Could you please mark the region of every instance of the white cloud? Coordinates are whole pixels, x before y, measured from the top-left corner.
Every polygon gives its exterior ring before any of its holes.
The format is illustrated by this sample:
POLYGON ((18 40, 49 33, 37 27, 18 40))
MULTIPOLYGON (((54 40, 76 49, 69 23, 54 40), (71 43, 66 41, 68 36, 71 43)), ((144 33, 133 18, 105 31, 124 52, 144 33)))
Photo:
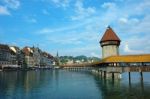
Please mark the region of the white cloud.
POLYGON ((124 48, 124 52, 128 53, 129 54, 136 54, 145 53, 141 50, 136 50, 130 49, 128 44, 127 42, 124 48))
POLYGON ((51 15, 50 14, 46 9, 43 9, 42 13, 43 11, 43 14, 47 15, 51 15))
POLYGON ((132 35, 127 37, 126 39, 124 38, 123 42, 121 44, 121 49, 123 54, 140 54, 147 53, 145 54, 150 53, 150 46, 147 45, 150 45, 150 39, 149 41, 150 35, 148 34, 144 35, 140 34, 141 35, 133 35, 135 34, 132 35))
POLYGON ((0 5, 0 14, 3 15, 11 15, 10 12, 11 9, 15 10, 19 8, 20 4, 20 1, 18 0, 5 0, 1 1, 4 2, 2 4, 4 5, 0 5))
POLYGON ((118 21, 119 23, 117 24, 123 25, 127 27, 134 27, 136 25, 137 27, 137 24, 141 24, 139 22, 140 20, 136 18, 130 18, 126 17, 128 18, 123 17, 121 19, 120 17, 118 21))
POLYGON ((145 0, 139 4, 139 5, 134 9, 140 12, 142 12, 148 9, 149 9, 150 5, 150 1, 149 0, 145 0))
POLYGON ((128 19, 126 18, 120 18, 119 20, 120 24, 126 24, 128 21, 128 19))
POLYGON ((94 7, 92 7, 84 8, 83 3, 82 1, 77 1, 75 4, 75 14, 76 12, 75 16, 71 16, 71 19, 74 20, 79 20, 89 17, 94 14, 96 13, 96 11, 94 7))
POLYGON ((52 0, 52 2, 56 3, 60 3, 60 1, 58 0, 52 0))
POLYGON ((94 45, 96 41, 96 45, 98 43, 99 35, 99 24, 97 23, 100 23, 96 20, 98 22, 95 22, 95 18, 90 18, 90 20, 86 20, 85 22, 82 22, 78 24, 67 26, 62 27, 58 28, 44 28, 35 32, 36 34, 41 35, 44 37, 50 42, 61 44, 74 44, 72 45, 82 44, 86 42, 94 42, 94 45), (93 29, 94 27, 94 31, 93 29), (56 35, 57 33, 57 37, 56 35))
POLYGON ((93 53, 92 51, 91 56, 96 57, 102 57, 100 55, 94 52, 93 53))
POLYGON ((46 34, 56 31, 49 28, 43 28, 43 29, 36 31, 36 33, 42 34, 46 34))
POLYGON ((143 37, 146 33, 146 35, 149 35, 150 27, 149 29, 150 23, 149 24, 150 19, 150 15, 145 15, 141 18, 135 18, 137 17, 133 18, 135 17, 131 18, 127 18, 124 20, 123 20, 121 21, 126 21, 127 22, 122 22, 121 24, 120 20, 121 22, 120 18, 119 21, 120 22, 116 25, 116 26, 120 33, 122 32, 126 34, 127 35, 133 36, 136 35, 144 34, 143 37))
POLYGON ((34 32, 37 34, 47 34, 45 35, 52 33, 58 33, 59 32, 60 33, 68 31, 77 30, 79 28, 86 26, 86 25, 91 23, 91 22, 94 20, 91 19, 87 20, 84 22, 76 24, 71 25, 71 24, 67 26, 54 28, 47 27, 40 29, 34 32))
POLYGON ((32 18, 28 20, 29 22, 33 23, 37 23, 37 20, 33 18, 32 18))
POLYGON ((61 7, 65 8, 69 6, 70 0, 51 0, 57 7, 61 7))
POLYGON ((62 49, 59 51, 61 55, 71 55, 75 56, 80 55, 93 56, 101 57, 100 51, 101 51, 99 46, 95 45, 91 44, 93 45, 90 44, 88 45, 84 45, 86 46, 81 47, 67 48, 67 47, 64 49, 62 49))
POLYGON ((119 2, 120 3, 121 2, 125 2, 130 0, 112 0, 115 2, 119 2))
POLYGON ((13 9, 17 9, 20 5, 20 1, 18 0, 4 0, 4 1, 6 5, 4 6, 8 6, 6 7, 13 9))
POLYGON ((60 38, 62 37, 56 37, 50 38, 52 37, 47 37, 47 39, 50 43, 51 42, 64 45, 70 45, 68 44, 73 45, 77 45, 83 43, 79 40, 77 39, 79 38, 71 38, 63 37, 63 39, 60 38))
POLYGON ((19 42, 20 42, 24 44, 29 44, 31 41, 28 39, 24 38, 20 38, 16 41, 19 42))
MULTIPOLYGON (((137 25, 136 23, 136 26, 134 26, 133 25, 132 30, 131 30, 128 32, 137 33, 139 34, 144 33, 149 34, 150 30, 149 25, 150 27, 150 21, 149 23, 150 19, 150 15, 144 15, 146 16, 142 19, 140 21, 137 25)), ((133 24, 135 22, 139 22, 137 21, 139 20, 135 19, 131 21, 133 21, 133 24)))
POLYGON ((104 8, 112 9, 116 7, 116 4, 113 2, 107 2, 103 3, 101 7, 104 8))
POLYGON ((10 15, 10 13, 6 7, 2 6, 0 6, 0 15, 10 15))
POLYGON ((24 17, 24 19, 26 22, 33 23, 37 23, 37 20, 34 18, 32 17, 36 17, 34 15, 32 16, 28 16, 24 17))

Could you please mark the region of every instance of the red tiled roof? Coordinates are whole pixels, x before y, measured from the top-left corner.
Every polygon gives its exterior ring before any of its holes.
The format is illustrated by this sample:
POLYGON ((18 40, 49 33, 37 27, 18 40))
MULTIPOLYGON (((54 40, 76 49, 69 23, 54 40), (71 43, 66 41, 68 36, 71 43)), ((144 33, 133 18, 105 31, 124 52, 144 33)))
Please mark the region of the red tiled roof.
POLYGON ((43 56, 48 58, 51 59, 54 57, 50 54, 46 52, 42 52, 42 54, 43 56))
POLYGON ((55 58, 50 54, 48 54, 48 58, 51 59, 55 58))
POLYGON ((42 52, 42 56, 47 57, 48 57, 48 53, 46 52, 42 52))
POLYGON ((30 56, 30 52, 28 48, 29 47, 25 47, 22 49, 25 55, 30 56))
POLYGON ((100 41, 100 42, 109 41, 121 41, 114 31, 113 31, 111 27, 108 27, 103 36, 101 40, 100 41))

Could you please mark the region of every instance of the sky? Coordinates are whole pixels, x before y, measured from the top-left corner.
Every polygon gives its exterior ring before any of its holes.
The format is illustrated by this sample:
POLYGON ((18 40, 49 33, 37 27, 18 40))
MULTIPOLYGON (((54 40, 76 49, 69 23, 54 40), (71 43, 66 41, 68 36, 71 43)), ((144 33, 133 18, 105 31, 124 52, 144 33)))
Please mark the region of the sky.
POLYGON ((99 42, 105 31, 109 25, 114 30, 121 40, 120 51, 120 55, 131 54, 143 54, 150 53, 150 0, 0 0, 0 43, 3 44, 15 45, 22 48, 25 46, 36 46, 43 50, 48 52, 55 56, 58 50, 60 56, 65 55, 70 55, 74 56, 81 55, 101 57, 101 48, 99 42))

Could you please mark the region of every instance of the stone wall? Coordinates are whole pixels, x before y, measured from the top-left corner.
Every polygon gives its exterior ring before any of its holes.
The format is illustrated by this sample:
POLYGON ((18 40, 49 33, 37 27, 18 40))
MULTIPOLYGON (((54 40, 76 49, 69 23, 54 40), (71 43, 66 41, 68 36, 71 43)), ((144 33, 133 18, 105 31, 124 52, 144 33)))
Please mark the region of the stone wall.
POLYGON ((109 45, 107 46, 103 46, 102 49, 102 58, 105 58, 109 56, 119 55, 119 47, 115 45, 109 45))

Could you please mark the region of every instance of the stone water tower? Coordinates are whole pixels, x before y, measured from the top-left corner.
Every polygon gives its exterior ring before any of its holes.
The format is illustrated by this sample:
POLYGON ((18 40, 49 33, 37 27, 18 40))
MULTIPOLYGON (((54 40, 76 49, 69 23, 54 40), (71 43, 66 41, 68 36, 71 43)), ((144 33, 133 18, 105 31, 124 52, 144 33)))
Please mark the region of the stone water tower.
POLYGON ((106 57, 119 55, 119 46, 121 41, 114 31, 112 29, 110 26, 108 26, 101 40, 100 39, 100 44, 102 48, 102 58, 106 58, 106 57))

